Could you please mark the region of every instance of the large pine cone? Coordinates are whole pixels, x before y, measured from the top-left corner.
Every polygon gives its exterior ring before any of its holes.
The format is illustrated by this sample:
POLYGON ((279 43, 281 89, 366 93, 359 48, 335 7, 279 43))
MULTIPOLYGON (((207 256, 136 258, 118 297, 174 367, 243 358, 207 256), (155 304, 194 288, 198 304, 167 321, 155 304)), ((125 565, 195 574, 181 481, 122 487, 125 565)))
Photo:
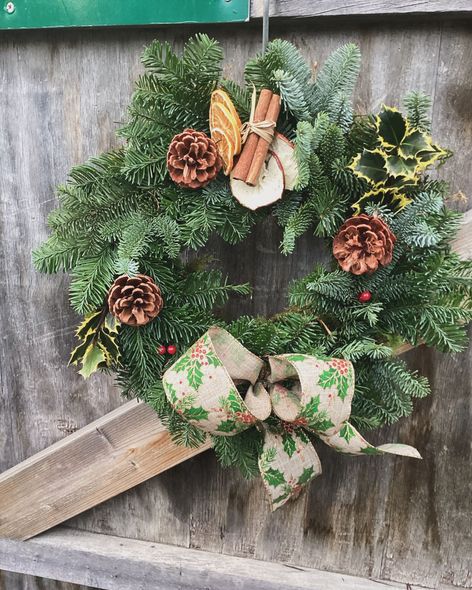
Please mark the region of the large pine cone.
POLYGON ((347 220, 341 227, 333 243, 333 253, 343 270, 357 275, 370 274, 376 271, 379 266, 384 266, 390 263, 392 259, 393 249, 396 240, 395 236, 389 227, 380 217, 361 214, 347 220))
POLYGON ((186 129, 182 132, 174 137, 169 147, 167 157, 167 166, 172 180, 180 186, 193 189, 203 187, 215 177, 222 167, 222 161, 217 149, 215 142, 204 133, 196 131, 192 129, 186 129))
POLYGON ((131 277, 124 275, 118 277, 113 284, 108 295, 108 304, 110 312, 119 319, 121 323, 133 326, 141 326, 146 324, 157 316, 160 312, 163 306, 163 301, 160 290, 151 277, 141 274, 131 277))

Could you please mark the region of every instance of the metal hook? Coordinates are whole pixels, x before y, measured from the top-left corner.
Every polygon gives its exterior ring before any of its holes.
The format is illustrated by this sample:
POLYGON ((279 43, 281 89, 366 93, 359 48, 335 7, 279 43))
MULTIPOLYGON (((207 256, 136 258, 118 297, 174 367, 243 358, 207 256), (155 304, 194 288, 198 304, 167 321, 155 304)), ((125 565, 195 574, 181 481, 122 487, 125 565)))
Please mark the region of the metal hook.
POLYGON ((263 11, 263 20, 262 43, 262 52, 265 53, 268 44, 269 38, 269 27, 270 5, 270 0, 264 0, 263 11))

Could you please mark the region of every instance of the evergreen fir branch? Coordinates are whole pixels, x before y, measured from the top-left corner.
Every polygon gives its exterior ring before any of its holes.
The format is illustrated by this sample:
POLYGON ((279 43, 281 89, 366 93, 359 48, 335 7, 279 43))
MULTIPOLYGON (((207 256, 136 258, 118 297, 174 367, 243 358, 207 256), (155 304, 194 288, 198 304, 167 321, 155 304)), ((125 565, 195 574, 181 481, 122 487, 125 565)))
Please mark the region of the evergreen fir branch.
POLYGON ((311 201, 306 201, 295 211, 294 211, 285 224, 284 229, 283 238, 281 244, 281 252, 286 255, 292 253, 295 247, 296 239, 305 233, 313 222, 313 205, 311 201))
POLYGON ((298 168, 298 176, 296 184, 297 190, 303 189, 308 185, 310 178, 310 170, 309 163, 312 153, 312 143, 314 130, 311 124, 306 121, 300 121, 297 125, 296 131, 295 148, 295 153, 294 153, 298 168))
POLYGON ((101 307, 111 285, 112 284, 115 271, 116 253, 112 248, 108 247, 95 256, 82 257, 72 271, 72 278, 70 286, 70 301, 72 306, 78 313, 83 315, 91 312, 101 307))
POLYGON ((247 62, 245 70, 245 77, 246 81, 249 86, 253 84, 259 89, 268 88, 277 92, 277 84, 273 77, 273 72, 277 70, 283 70, 293 77, 301 88, 310 91, 311 72, 308 65, 298 50, 290 43, 284 40, 276 39, 268 44, 265 53, 258 55, 247 62))
POLYGON ((431 125, 430 120, 430 114, 429 112, 431 108, 432 102, 431 98, 427 95, 423 93, 413 91, 404 98, 404 104, 407 109, 407 117, 411 126, 425 132, 429 133, 431 125))
POLYGON ((254 428, 252 428, 238 435, 230 437, 220 436, 212 436, 212 444, 218 459, 224 467, 230 467, 234 466, 238 467, 242 474, 247 480, 259 475, 258 459, 262 449, 262 435, 254 428))
POLYGON ((285 227, 294 214, 299 208, 303 200, 303 194, 299 192, 291 191, 283 199, 278 201, 274 206, 273 210, 273 214, 276 218, 279 226, 285 227))
POLYGON ((272 75, 283 103, 287 111, 288 111, 300 121, 309 120, 311 117, 305 95, 305 89, 300 86, 296 78, 283 70, 275 70, 272 75))
POLYGON ((346 134, 349 130, 353 121, 353 112, 350 97, 344 92, 338 92, 333 97, 329 105, 328 113, 330 121, 335 124, 346 134))
POLYGON ((59 238, 56 234, 52 234, 50 237, 34 250, 32 255, 33 263, 37 271, 50 274, 54 273, 70 271, 77 263, 79 259, 87 250, 87 244, 81 244, 75 239, 59 238))
POLYGON ((322 111, 329 112, 330 106, 337 95, 343 94, 348 97, 352 92, 356 83, 360 68, 361 55, 358 46, 352 43, 343 46, 333 53, 327 60, 316 78, 313 91, 312 106, 312 114, 315 115, 322 111))
POLYGON ((208 270, 200 272, 194 272, 188 275, 178 287, 182 292, 186 304, 190 306, 195 306, 203 310, 211 310, 216 306, 221 306, 227 301, 230 294, 247 295, 251 293, 251 289, 248 284, 234 285, 230 285, 219 270, 208 270))

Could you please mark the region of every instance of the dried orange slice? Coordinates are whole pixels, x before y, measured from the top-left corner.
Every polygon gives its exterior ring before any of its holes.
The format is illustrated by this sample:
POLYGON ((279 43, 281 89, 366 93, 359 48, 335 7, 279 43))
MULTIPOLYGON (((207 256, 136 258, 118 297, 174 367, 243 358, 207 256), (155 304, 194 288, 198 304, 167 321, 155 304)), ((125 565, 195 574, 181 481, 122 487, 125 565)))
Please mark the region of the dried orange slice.
POLYGON ((239 116, 236 120, 232 115, 227 107, 221 103, 216 103, 210 106, 210 130, 219 129, 227 135, 228 139, 234 146, 234 153, 235 155, 239 153, 241 147, 240 124, 239 116))
POLYGON ((236 154, 239 153, 241 147, 240 138, 241 121, 232 101, 229 95, 225 91, 221 89, 217 89, 212 93, 211 102, 212 105, 221 104, 227 110, 226 114, 232 119, 234 125, 237 129, 236 137, 239 148, 236 152, 236 154))
POLYGON ((212 131, 211 136, 213 140, 216 144, 218 151, 223 161, 224 165, 223 171, 225 175, 228 175, 231 171, 233 167, 234 151, 234 146, 228 138, 227 134, 222 130, 218 128, 213 128, 212 131))
POLYGON ((224 162, 224 173, 228 175, 232 168, 234 156, 240 152, 241 148, 241 137, 240 132, 241 126, 241 122, 236 110, 228 94, 222 90, 217 90, 212 93, 209 117, 211 136, 218 146, 218 150, 224 162))

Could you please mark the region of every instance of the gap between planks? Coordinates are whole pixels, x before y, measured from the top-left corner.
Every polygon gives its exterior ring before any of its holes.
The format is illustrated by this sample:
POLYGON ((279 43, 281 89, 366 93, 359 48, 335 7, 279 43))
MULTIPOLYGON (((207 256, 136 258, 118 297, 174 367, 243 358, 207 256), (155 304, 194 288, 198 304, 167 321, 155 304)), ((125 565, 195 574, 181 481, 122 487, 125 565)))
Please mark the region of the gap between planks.
MULTIPOLYGON (((398 16, 411 15, 464 16, 472 14, 472 3, 468 0, 405 0, 393 2, 388 0, 337 0, 276 0, 270 0, 270 18, 304 18, 372 16, 378 17, 385 16, 398 16)), ((251 0, 251 18, 262 18, 264 0, 251 0)))
POLYGON ((404 589, 405 585, 304 568, 180 547, 74 530, 62 527, 26 542, 0 540, 0 569, 110 590, 128 590, 133 587, 142 590, 221 590, 335 590, 373 590, 404 589))
MULTIPOLYGON (((210 448, 210 441, 198 448, 189 448, 175 445, 154 411, 147 404, 131 401, 33 456, 0 475, 0 537, 22 540, 28 539, 57 525, 141 483, 210 448)), ((472 258, 472 210, 465 215, 464 222, 453 247, 463 258, 472 258)), ((397 355, 411 349, 411 345, 405 345, 397 349, 397 355)))

